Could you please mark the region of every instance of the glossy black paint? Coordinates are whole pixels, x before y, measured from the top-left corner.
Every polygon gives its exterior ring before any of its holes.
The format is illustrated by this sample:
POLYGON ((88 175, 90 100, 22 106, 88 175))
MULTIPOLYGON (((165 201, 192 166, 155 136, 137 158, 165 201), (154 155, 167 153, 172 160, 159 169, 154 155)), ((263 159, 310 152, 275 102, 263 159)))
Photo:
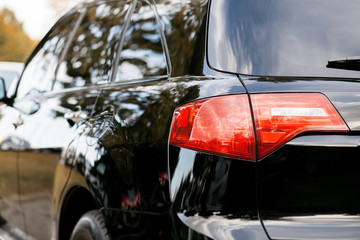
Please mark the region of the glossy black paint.
POLYGON ((315 136, 307 135, 293 140, 277 151, 264 159, 259 164, 259 186, 260 212, 265 226, 271 237, 292 239, 303 238, 314 238, 315 235, 325 239, 355 239, 360 235, 359 209, 360 192, 358 188, 360 183, 359 168, 359 135, 347 136, 327 135, 315 136))
POLYGON ((256 162, 238 160, 200 153, 194 151, 173 146, 169 146, 169 172, 171 180, 170 185, 170 197, 173 204, 173 208, 179 212, 178 217, 189 226, 199 232, 214 239, 266 239, 267 236, 258 217, 257 206, 256 186, 257 166, 256 162))
MULTIPOLYGON (((265 74, 271 74, 262 68, 277 66, 265 48, 254 48, 246 38, 241 46, 233 46, 237 36, 225 20, 239 17, 238 9, 231 4, 247 3, 250 10, 240 9, 243 14, 240 19, 249 19, 242 33, 254 40, 264 30, 258 27, 258 21, 268 22, 250 11, 254 5, 264 10, 261 2, 212 0, 210 5, 208 0, 111 1, 90 2, 76 7, 61 18, 32 54, 19 81, 8 92, 8 97, 0 107, 0 216, 6 221, 16 226, 37 239, 68 239, 78 219, 87 211, 101 209, 112 239, 322 239, 341 238, 356 239, 359 235, 359 171, 360 89, 358 74, 333 70, 342 78, 325 77, 321 71, 314 75, 296 74, 292 77, 254 76, 242 74, 256 74, 231 54, 249 53, 248 60, 265 74), (255 94, 276 92, 319 92, 325 95, 337 109, 351 131, 343 134, 305 133, 296 137, 264 158, 254 162, 217 156, 168 145, 171 120, 176 107, 195 100, 231 94, 255 94)), ((277 35, 276 29, 270 28, 265 33, 277 35)))
POLYGON ((338 238, 356 238, 359 234, 359 209, 356 202, 360 195, 356 187, 360 184, 357 170, 359 150, 358 145, 360 106, 358 97, 359 87, 359 79, 280 77, 268 77, 246 76, 242 75, 241 78, 250 93, 283 92, 319 92, 324 94, 332 103, 342 116, 348 127, 352 130, 350 134, 338 135, 328 135, 324 133, 317 137, 308 136, 313 133, 307 133, 294 139, 278 150, 263 159, 259 163, 259 181, 258 190, 259 212, 266 230, 271 238, 285 238, 292 239, 321 237, 325 239, 338 238))
POLYGON ((243 93, 239 80, 235 77, 218 78, 190 77, 180 79, 176 78, 133 83, 116 83, 103 88, 97 101, 99 115, 95 114, 91 121, 87 122, 85 127, 90 129, 84 131, 87 144, 87 148, 84 161, 77 161, 73 169, 84 176, 89 185, 90 191, 94 193, 96 201, 105 208, 104 213, 109 221, 110 228, 115 236, 133 236, 139 238, 150 237, 155 239, 161 236, 168 239, 168 236, 182 233, 172 232, 170 227, 164 227, 164 223, 171 222, 172 211, 169 195, 169 187, 167 142, 173 109, 180 104, 196 99, 218 95, 220 86, 224 92, 232 94, 243 93))

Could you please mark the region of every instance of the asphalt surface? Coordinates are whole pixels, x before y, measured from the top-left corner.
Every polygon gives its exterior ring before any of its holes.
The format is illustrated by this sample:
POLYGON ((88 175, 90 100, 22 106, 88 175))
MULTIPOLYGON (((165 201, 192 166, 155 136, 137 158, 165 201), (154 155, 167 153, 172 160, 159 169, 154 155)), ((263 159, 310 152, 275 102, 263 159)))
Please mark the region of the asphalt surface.
POLYGON ((42 236, 44 231, 45 221, 49 221, 49 217, 44 213, 44 209, 50 208, 47 200, 48 196, 45 194, 35 194, 22 198, 22 206, 24 211, 29 211, 31 208, 31 211, 37 213, 36 216, 29 216, 27 220, 34 223, 34 229, 39 229, 35 232, 30 233, 34 234, 34 238, 26 234, 19 228, 14 226, 20 226, 19 219, 13 216, 18 216, 21 214, 19 209, 16 207, 14 207, 13 201, 17 201, 15 200, 0 199, 0 210, 1 214, 7 221, 4 220, 0 221, 0 240, 35 240, 35 238, 39 240, 44 240, 42 236))

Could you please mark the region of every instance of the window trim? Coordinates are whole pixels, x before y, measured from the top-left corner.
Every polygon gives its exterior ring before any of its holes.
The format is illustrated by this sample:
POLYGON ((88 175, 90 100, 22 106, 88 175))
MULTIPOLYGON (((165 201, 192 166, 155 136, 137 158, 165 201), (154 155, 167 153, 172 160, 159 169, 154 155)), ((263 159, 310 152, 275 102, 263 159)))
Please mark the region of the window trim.
POLYGON ((54 78, 52 84, 52 86, 50 91, 54 91, 54 86, 58 79, 57 78, 58 73, 60 65, 64 59, 68 51, 77 31, 80 26, 80 25, 86 14, 87 10, 87 8, 85 7, 79 10, 80 14, 77 20, 73 29, 70 33, 70 35, 67 42, 65 44, 62 52, 56 67, 55 69, 54 78))
POLYGON ((125 17, 125 21, 124 26, 121 33, 119 42, 119 46, 116 52, 115 60, 111 69, 111 72, 110 83, 115 81, 118 69, 119 63, 120 58, 123 47, 125 40, 126 31, 127 31, 133 14, 136 6, 138 2, 138 0, 134 0, 132 3, 131 7, 128 11, 127 15, 125 17))
POLYGON ((161 41, 163 48, 167 64, 167 73, 169 78, 171 76, 172 68, 171 62, 170 60, 170 56, 168 48, 164 31, 163 26, 163 22, 161 21, 161 17, 157 9, 156 4, 154 0, 149 0, 153 3, 150 5, 155 13, 156 19, 158 25, 161 38, 161 41))

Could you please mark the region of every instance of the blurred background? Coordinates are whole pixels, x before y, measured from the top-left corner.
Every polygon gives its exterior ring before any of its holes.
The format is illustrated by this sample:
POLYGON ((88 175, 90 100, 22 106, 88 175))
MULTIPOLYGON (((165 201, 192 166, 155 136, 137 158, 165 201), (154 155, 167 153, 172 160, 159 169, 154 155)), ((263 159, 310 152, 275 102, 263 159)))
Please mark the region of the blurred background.
POLYGON ((60 16, 67 10, 83 0, 12 0, 0 0, 0 62, 24 62, 27 58, 33 49, 60 16))

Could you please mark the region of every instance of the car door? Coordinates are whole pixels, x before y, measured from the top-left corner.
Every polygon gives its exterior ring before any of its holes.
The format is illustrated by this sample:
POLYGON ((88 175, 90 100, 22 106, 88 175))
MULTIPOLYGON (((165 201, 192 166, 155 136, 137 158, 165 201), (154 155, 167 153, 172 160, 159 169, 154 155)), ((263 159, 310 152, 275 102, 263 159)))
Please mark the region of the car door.
POLYGON ((88 150, 88 163, 79 163, 76 169, 84 176, 96 198, 104 204, 106 217, 110 225, 109 229, 117 229, 113 236, 128 236, 133 235, 145 237, 169 237, 170 222, 167 212, 168 206, 167 163, 166 145, 161 141, 167 138, 166 123, 172 115, 172 105, 176 106, 171 96, 171 89, 175 85, 167 82, 169 72, 167 58, 162 42, 163 40, 161 30, 154 7, 146 1, 137 1, 127 29, 124 33, 124 41, 118 60, 114 76, 114 82, 103 88, 97 103, 98 113, 93 116, 93 130, 88 136, 92 143, 88 150), (161 98, 167 98, 169 106, 158 106, 157 102, 165 100, 161 98), (155 126, 151 125, 154 119, 163 117, 162 123, 155 126), (122 209, 119 214, 116 209, 122 209))

